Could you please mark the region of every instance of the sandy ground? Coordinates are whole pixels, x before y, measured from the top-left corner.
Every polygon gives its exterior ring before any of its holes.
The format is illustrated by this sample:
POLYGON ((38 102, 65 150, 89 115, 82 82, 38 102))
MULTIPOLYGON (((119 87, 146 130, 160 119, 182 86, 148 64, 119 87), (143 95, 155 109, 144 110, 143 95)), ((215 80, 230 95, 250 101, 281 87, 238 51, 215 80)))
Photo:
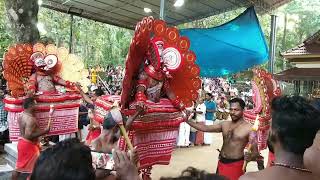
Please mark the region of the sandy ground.
MULTIPOLYGON (((176 148, 174 152, 169 166, 154 166, 152 173, 152 180, 158 180, 162 177, 175 177, 179 176, 182 171, 191 166, 201 170, 204 170, 211 173, 215 173, 217 165, 218 159, 218 151, 215 149, 221 148, 222 142, 222 136, 219 132, 213 135, 213 144, 210 146, 197 146, 186 148, 176 148)), ((253 162, 248 164, 247 171, 257 171, 257 166, 255 162, 253 162)), ((10 179, 9 176, 11 174, 3 174, 0 169, 0 180, 5 180, 10 179)), ((5 154, 0 154, 0 165, 5 165, 7 161, 3 158, 5 154)), ((267 155, 268 151, 266 150, 261 153, 265 158, 265 164, 267 160, 267 155)))
MULTIPOLYGON (((152 173, 152 179, 157 180, 161 177, 175 177, 179 176, 182 171, 191 166, 201 170, 204 170, 211 173, 215 173, 216 171, 218 159, 218 151, 215 149, 220 149, 222 144, 222 135, 217 133, 213 135, 213 144, 210 146, 198 146, 186 148, 177 148, 174 152, 169 166, 154 166, 152 173)), ((248 172, 253 171, 258 171, 256 162, 252 162, 248 164, 247 169, 248 172)), ((268 150, 262 151, 262 154, 265 158, 265 163, 266 165, 268 150)))

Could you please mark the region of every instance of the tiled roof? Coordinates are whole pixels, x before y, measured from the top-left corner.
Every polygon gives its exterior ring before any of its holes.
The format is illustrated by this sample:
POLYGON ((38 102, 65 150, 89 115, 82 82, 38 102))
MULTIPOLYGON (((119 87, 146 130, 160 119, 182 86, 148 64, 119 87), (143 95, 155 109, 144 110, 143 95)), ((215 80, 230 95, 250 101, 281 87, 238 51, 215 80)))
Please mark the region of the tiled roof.
POLYGON ((297 80, 320 80, 320 68, 299 68, 293 67, 295 68, 288 69, 276 74, 274 74, 274 77, 278 80, 286 81, 297 80))
POLYGON ((320 58, 320 30, 314 34, 307 39, 301 44, 293 48, 281 53, 282 56, 288 59, 303 57, 307 56, 308 55, 312 55, 317 56, 317 54, 320 58))

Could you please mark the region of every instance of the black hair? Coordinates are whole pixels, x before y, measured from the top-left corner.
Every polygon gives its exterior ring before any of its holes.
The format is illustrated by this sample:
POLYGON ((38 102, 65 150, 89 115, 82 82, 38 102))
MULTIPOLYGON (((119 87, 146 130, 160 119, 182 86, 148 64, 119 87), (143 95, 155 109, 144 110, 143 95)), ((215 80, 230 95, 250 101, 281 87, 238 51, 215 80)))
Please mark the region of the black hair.
POLYGON ((216 174, 208 173, 205 171, 201 171, 197 169, 192 167, 188 167, 186 170, 182 171, 181 175, 180 177, 172 178, 165 178, 163 177, 159 179, 161 180, 226 180, 228 179, 224 177, 216 174))
POLYGON ((301 155, 305 152, 305 150, 313 144, 313 141, 317 132, 320 128, 320 112, 311 105, 305 98, 298 96, 293 96, 291 97, 285 96, 275 98, 272 102, 272 129, 275 133, 273 136, 277 137, 282 146, 286 151, 301 155))
POLYGON ((213 95, 211 93, 207 92, 206 95, 210 96, 212 99, 213 95))
POLYGON ((114 131, 111 133, 113 133, 112 138, 112 142, 114 143, 119 140, 120 134, 117 133, 119 133, 119 129, 115 129, 115 128, 117 125, 117 124, 113 118, 110 112, 105 116, 102 126, 103 126, 103 130, 110 130, 114 131))
POLYGON ((90 148, 84 145, 77 139, 69 139, 64 141, 59 142, 52 147, 50 147, 41 153, 35 165, 33 172, 31 176, 31 180, 91 180, 95 180, 95 173, 92 164, 92 158, 90 148))
POLYGON ((109 130, 115 127, 117 124, 113 118, 110 112, 105 116, 103 123, 103 129, 108 130, 109 130))
POLYGON ((94 94, 97 96, 101 96, 104 95, 104 91, 100 88, 94 90, 94 94))
POLYGON ((239 104, 243 110, 245 107, 245 102, 240 98, 234 98, 230 100, 229 101, 230 106, 232 103, 239 103, 239 104))
POLYGON ((30 97, 26 98, 23 102, 23 107, 24 109, 28 109, 29 108, 35 104, 34 100, 35 101, 36 100, 32 97, 30 97))
POLYGON ((318 99, 315 99, 311 100, 310 104, 315 108, 318 110, 320 110, 320 100, 318 99))
POLYGON ((269 135, 267 140, 267 144, 268 148, 271 153, 274 153, 274 149, 271 142, 270 135, 269 135))

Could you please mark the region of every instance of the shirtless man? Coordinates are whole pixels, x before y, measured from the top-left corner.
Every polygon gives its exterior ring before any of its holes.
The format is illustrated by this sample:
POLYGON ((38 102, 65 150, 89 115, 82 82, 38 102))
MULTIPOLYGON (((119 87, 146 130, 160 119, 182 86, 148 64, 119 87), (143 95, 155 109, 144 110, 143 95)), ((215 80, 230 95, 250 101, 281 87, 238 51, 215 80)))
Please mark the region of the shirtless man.
MULTIPOLYGON (((312 146, 305 151, 304 156, 304 164, 307 169, 309 169, 315 174, 319 177, 320 177, 320 155, 319 157, 320 151, 320 129, 317 133, 312 146)), ((320 101, 317 99, 315 99, 311 101, 311 105, 319 111, 319 115, 320 113, 320 101)))
POLYGON ((319 157, 320 151, 320 131, 318 131, 318 132, 315 139, 314 140, 313 145, 305 151, 304 156, 304 164, 307 169, 311 170, 313 174, 317 175, 319 178, 320 180, 320 155, 319 157))
MULTIPOLYGON (((110 112, 106 115, 106 116, 102 125, 103 129, 99 137, 95 139, 92 143, 92 147, 91 148, 92 150, 97 152, 110 154, 112 153, 112 149, 117 149, 118 145, 118 141, 120 136, 120 132, 116 122, 114 118, 110 112)), ((125 124, 126 129, 130 129, 131 125, 133 122, 138 116, 138 115, 142 113, 144 109, 143 109, 139 107, 134 115, 128 117, 128 119, 124 122, 125 124)), ((100 169, 96 169, 96 178, 97 180, 109 178, 110 172, 110 170, 100 169)), ((89 114, 89 118, 92 118, 93 114, 89 114)))
MULTIPOLYGON (((93 91, 90 98, 82 89, 80 84, 76 82, 76 86, 84 100, 87 104, 88 109, 88 116, 90 116, 89 114, 94 113, 93 111, 94 111, 95 102, 100 96, 104 95, 104 91, 103 93, 102 89, 93 89, 93 91)), ((100 123, 96 121, 95 121, 93 117, 89 118, 90 120, 90 124, 88 126, 88 133, 86 139, 86 144, 91 147, 91 143, 97 138, 98 138, 101 133, 100 123)))
MULTIPOLYGON (((16 164, 16 169, 13 173, 12 178, 13 180, 20 179, 26 179, 32 172, 35 163, 37 159, 40 154, 39 137, 44 135, 48 133, 50 129, 51 122, 49 121, 48 125, 45 130, 40 130, 37 124, 34 113, 35 113, 35 106, 36 102, 35 102, 34 98, 30 97, 24 100, 23 105, 24 111, 21 117, 18 121, 20 130, 20 136, 17 147, 18 152, 18 156, 16 164)), ((50 113, 50 118, 52 115, 50 113)))
POLYGON ((320 127, 320 119, 319 112, 313 107, 302 97, 297 96, 291 97, 284 96, 274 99, 272 103, 272 126, 269 135, 270 141, 274 150, 275 156, 275 160, 272 166, 261 171, 253 173, 248 173, 240 178, 240 180, 269 180, 273 179, 286 180, 315 180, 319 178, 304 166, 303 155, 307 148, 311 146, 318 130, 320 127))
MULTIPOLYGON (((245 107, 245 102, 239 98, 235 98, 229 101, 230 105, 230 114, 232 121, 224 121, 218 124, 213 125, 209 125, 197 124, 191 121, 187 121, 188 124, 198 130, 205 132, 209 132, 218 133, 222 132, 223 138, 223 145, 219 156, 219 160, 218 164, 217 173, 230 179, 231 180, 238 180, 239 177, 244 174, 242 169, 244 162, 244 150, 249 141, 249 136, 252 131, 252 125, 243 119, 243 111, 245 107)), ((252 156, 256 156, 258 155, 255 144, 254 146, 252 156)))

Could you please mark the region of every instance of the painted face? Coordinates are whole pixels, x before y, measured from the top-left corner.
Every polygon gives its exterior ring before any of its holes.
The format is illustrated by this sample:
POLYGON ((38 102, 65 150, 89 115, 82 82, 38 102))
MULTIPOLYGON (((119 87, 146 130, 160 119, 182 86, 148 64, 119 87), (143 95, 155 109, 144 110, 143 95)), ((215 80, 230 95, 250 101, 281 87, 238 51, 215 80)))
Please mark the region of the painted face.
POLYGON ((43 69, 46 65, 45 61, 43 60, 45 59, 39 58, 35 60, 35 65, 39 68, 43 69))
POLYGON ((49 70, 55 66, 57 64, 58 60, 57 56, 53 55, 49 55, 45 57, 44 61, 46 65, 44 68, 44 70, 49 70))
POLYGON ((243 117, 243 110, 238 102, 234 103, 231 103, 230 106, 230 114, 232 121, 236 121, 235 122, 239 120, 243 117))
POLYGON ((30 58, 34 63, 37 68, 44 70, 50 70, 52 68, 57 64, 58 60, 57 56, 55 55, 48 55, 46 57, 43 53, 39 52, 34 52, 30 58))

